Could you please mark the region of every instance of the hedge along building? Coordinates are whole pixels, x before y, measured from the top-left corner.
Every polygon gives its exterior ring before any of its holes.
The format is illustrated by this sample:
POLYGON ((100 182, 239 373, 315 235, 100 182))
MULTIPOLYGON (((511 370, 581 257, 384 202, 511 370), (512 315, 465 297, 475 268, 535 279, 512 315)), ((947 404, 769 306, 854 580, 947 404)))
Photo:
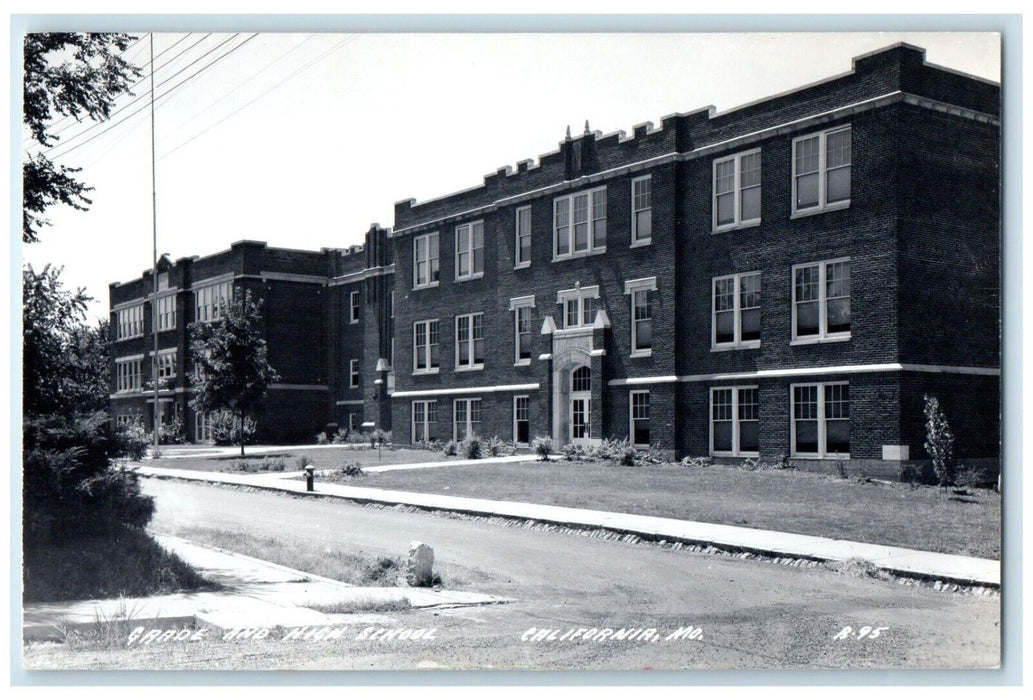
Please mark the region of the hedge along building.
POLYGON ((525 442, 535 435, 551 436, 554 446, 617 437, 687 455, 858 461, 894 472, 902 460, 924 458, 923 394, 938 395, 955 430, 959 457, 997 459, 999 438, 1000 89, 996 84, 925 63, 922 49, 900 44, 855 59, 852 72, 719 114, 708 108, 635 127, 633 134, 568 133, 559 150, 488 175, 481 186, 426 202, 402 201, 395 205, 395 383, 391 401, 395 442, 458 439, 473 433, 525 442))
POLYGON ((367 351, 376 359, 381 357, 380 346, 390 347, 389 323, 385 332, 368 328, 367 318, 382 318, 379 300, 390 296, 382 280, 385 273, 390 280, 390 251, 383 243, 387 232, 375 227, 367 237, 374 245, 312 251, 272 248, 259 241, 239 241, 223 252, 201 258, 161 259, 158 264, 157 317, 152 308, 155 298, 150 270, 131 282, 110 284, 111 364, 111 412, 116 422, 140 421, 146 427, 152 426, 154 398, 153 323, 158 323, 158 400, 163 423, 178 416, 188 440, 201 443, 211 439, 210 417, 190 408, 194 382, 188 325, 196 321, 218 321, 222 305, 237 290, 250 291, 254 300, 261 300, 261 332, 267 342, 268 361, 281 376, 270 388, 267 409, 257 422, 257 439, 264 442, 311 442, 318 431, 361 425, 364 416, 380 415, 376 396, 367 397, 365 390, 376 382, 363 371, 367 351), (366 260, 372 255, 379 263, 371 266, 366 260))

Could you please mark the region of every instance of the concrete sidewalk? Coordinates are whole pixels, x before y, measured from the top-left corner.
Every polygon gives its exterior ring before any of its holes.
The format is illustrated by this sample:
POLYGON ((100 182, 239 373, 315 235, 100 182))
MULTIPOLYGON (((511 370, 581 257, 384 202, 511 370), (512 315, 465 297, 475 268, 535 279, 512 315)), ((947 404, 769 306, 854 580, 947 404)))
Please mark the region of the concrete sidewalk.
POLYGON ((61 637, 66 630, 99 625, 120 625, 127 630, 137 626, 170 628, 191 625, 210 628, 221 634, 231 630, 280 627, 291 628, 348 625, 386 625, 399 623, 397 618, 375 611, 387 609, 394 615, 406 608, 447 608, 512 602, 502 597, 467 592, 405 587, 359 587, 241 555, 199 545, 169 535, 153 535, 157 541, 196 569, 205 578, 221 586, 223 590, 183 593, 146 597, 55 603, 25 604, 23 611, 23 640, 37 641, 61 637), (325 608, 352 609, 356 612, 329 613, 320 611, 325 608))
MULTIPOLYGON (((797 534, 666 518, 565 507, 399 491, 325 483, 316 480, 316 495, 339 497, 356 501, 408 505, 430 509, 541 521, 579 527, 607 529, 651 538, 711 545, 723 549, 742 550, 769 555, 836 561, 862 559, 879 568, 898 574, 985 586, 1000 587, 1000 561, 797 534)), ((297 494, 306 494, 305 481, 295 479, 300 473, 246 475, 159 468, 141 466, 138 471, 142 476, 245 485, 297 494)))

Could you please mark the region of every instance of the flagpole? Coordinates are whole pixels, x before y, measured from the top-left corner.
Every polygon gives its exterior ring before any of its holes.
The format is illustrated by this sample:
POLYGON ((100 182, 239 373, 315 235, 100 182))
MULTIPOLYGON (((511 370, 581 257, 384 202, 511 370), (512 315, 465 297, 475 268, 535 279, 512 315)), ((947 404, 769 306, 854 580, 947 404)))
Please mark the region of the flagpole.
POLYGON ((151 131, 152 187, 152 270, 153 292, 151 307, 152 311, 152 326, 154 345, 154 350, 152 358, 152 379, 154 386, 153 421, 153 456, 157 457, 159 450, 160 414, 159 401, 159 379, 158 375, 159 361, 158 314, 157 241, 156 218, 156 184, 154 106, 154 64, 153 31, 149 34, 150 56, 150 109, 151 131))

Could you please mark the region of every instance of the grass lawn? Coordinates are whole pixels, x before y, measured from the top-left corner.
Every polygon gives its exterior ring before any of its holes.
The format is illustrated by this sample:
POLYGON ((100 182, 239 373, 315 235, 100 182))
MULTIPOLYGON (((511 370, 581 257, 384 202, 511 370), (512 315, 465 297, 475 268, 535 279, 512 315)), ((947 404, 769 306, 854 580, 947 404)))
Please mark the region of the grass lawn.
POLYGON ((24 553, 24 583, 23 600, 27 603, 115 598, 119 596, 133 597, 173 593, 181 590, 214 589, 215 585, 207 581, 178 557, 166 551, 143 530, 123 526, 109 536, 86 537, 65 543, 45 544, 26 543, 24 553))
MULTIPOLYGON (((316 469, 332 469, 341 467, 346 463, 357 463, 363 467, 384 465, 447 461, 461 459, 457 457, 447 457, 438 452, 421 449, 402 448, 377 450, 368 448, 332 447, 307 448, 303 447, 286 447, 282 450, 254 455, 246 452, 245 461, 259 462, 265 459, 272 461, 282 457, 286 463, 287 471, 296 471, 302 468, 297 462, 303 457, 307 457, 316 469)), ((207 456, 153 459, 146 462, 147 466, 205 471, 232 472, 238 471, 236 464, 242 460, 238 453, 230 456, 207 456)))
POLYGON ((966 496, 942 491, 937 487, 863 481, 792 470, 749 470, 725 466, 691 468, 673 464, 627 467, 562 461, 545 463, 492 464, 372 473, 347 480, 350 485, 616 511, 774 530, 989 558, 1000 558, 1000 494, 986 489, 968 489, 966 496))

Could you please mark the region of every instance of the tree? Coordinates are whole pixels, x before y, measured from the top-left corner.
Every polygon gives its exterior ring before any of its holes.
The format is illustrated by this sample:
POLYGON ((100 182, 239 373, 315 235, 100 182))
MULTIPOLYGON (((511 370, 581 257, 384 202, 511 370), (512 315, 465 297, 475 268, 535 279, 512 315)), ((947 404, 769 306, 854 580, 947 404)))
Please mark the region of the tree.
POLYGON ((260 332, 260 300, 256 305, 249 292, 242 294, 237 288, 230 303, 221 305, 221 317, 213 322, 196 322, 191 325, 191 355, 197 371, 194 397, 190 403, 194 410, 205 413, 221 411, 229 412, 238 420, 241 456, 244 456, 244 427, 246 419, 253 419, 264 410, 269 385, 279 380, 279 374, 267 363, 267 345, 260 332))
MULTIPOLYGON (((135 37, 122 33, 37 33, 27 35, 24 42, 23 120, 33 139, 44 148, 54 147, 61 138, 51 130, 54 119, 60 116, 99 121, 107 119, 116 100, 130 91, 133 81, 141 75, 141 70, 120 55, 135 41, 135 37)), ((92 189, 76 178, 79 168, 57 165, 44 154, 38 153, 23 162, 23 242, 37 242, 40 228, 50 223, 42 216, 47 207, 60 203, 85 211, 92 202, 85 194, 92 189)))
POLYGON ((96 328, 89 328, 84 323, 86 305, 91 299, 82 288, 74 291, 64 290, 60 277, 61 269, 47 265, 39 274, 28 264, 23 270, 23 411, 26 415, 67 414, 106 410, 109 378, 106 321, 96 328))
POLYGON ((954 450, 954 438, 946 418, 935 396, 925 395, 925 403, 924 412, 926 420, 926 434, 925 449, 931 458, 933 466, 940 487, 954 486, 956 479, 956 472, 954 450))

